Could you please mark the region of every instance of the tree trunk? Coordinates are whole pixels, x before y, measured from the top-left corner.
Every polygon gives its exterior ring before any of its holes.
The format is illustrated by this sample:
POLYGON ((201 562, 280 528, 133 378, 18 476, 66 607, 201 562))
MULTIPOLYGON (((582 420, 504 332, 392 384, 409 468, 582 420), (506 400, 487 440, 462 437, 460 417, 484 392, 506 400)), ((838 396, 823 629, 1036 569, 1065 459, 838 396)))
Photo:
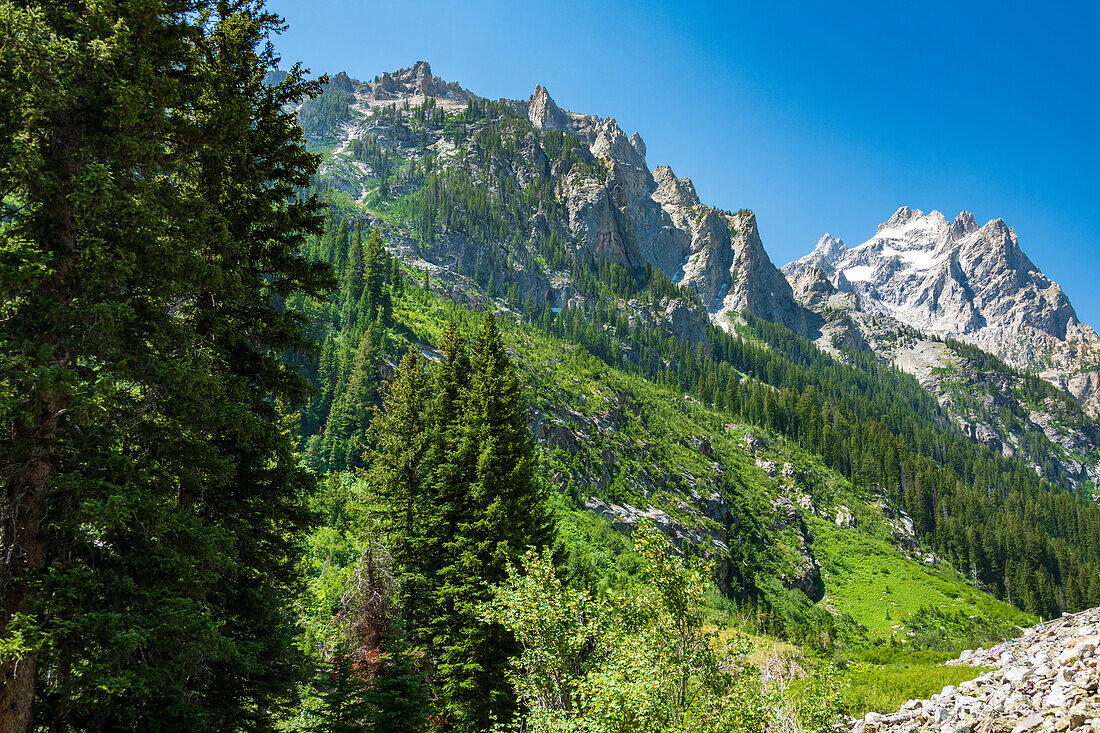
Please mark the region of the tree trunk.
MULTIPOLYGON (((49 382, 41 384, 37 375, 23 375, 26 379, 27 418, 8 425, 14 450, 5 467, 4 504, 0 513, 0 639, 8 638, 13 617, 26 611, 30 597, 27 578, 48 567, 48 542, 43 530, 58 468, 63 416, 68 412, 69 400, 63 388, 49 382)), ((82 165, 78 156, 85 132, 74 110, 64 109, 51 114, 45 155, 58 185, 42 206, 48 217, 38 222, 36 244, 52 256, 53 273, 27 293, 30 306, 15 319, 15 329, 23 331, 43 352, 52 354, 49 363, 35 365, 65 371, 76 361, 60 320, 72 317, 67 312, 75 293, 74 269, 77 257, 77 208, 70 195, 82 165), (48 304, 45 317, 40 316, 42 304, 48 304)), ((14 659, 0 659, 0 733, 25 733, 31 726, 39 652, 32 639, 30 648, 14 659)))
MULTIPOLYGON (((0 611, 0 638, 8 637, 8 625, 14 616, 25 610, 28 592, 26 573, 46 568, 46 545, 39 531, 45 515, 44 508, 51 484, 52 468, 43 451, 37 450, 37 445, 24 477, 15 477, 8 486, 2 536, 2 547, 5 553, 2 582, 3 596, 0 611)), ((0 733, 23 733, 30 730, 37 672, 38 650, 30 649, 17 658, 0 660, 0 733)))

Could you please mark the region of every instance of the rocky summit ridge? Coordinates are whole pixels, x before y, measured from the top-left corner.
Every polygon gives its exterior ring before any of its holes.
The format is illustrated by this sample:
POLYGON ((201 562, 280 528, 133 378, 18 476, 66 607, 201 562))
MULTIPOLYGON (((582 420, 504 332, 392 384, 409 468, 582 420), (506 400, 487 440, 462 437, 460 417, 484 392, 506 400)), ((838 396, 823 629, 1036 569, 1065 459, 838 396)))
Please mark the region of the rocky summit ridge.
POLYGON ((885 222, 879 225, 874 237, 850 249, 842 241, 826 233, 809 254, 783 268, 788 277, 803 274, 810 268, 817 268, 839 292, 858 294, 862 308, 870 313, 888 315, 922 332, 957 338, 995 354, 1017 367, 1034 367, 1066 344, 1100 342, 1094 329, 1081 323, 1070 301, 1058 285, 1045 276, 1021 250, 1016 233, 1001 219, 993 219, 979 228, 972 213, 963 211, 950 223, 938 210, 926 214, 903 205, 885 222))
MULTIPOLYGON (((1091 416, 1100 415, 1100 339, 1093 328, 1081 322, 1067 295, 1035 265, 1021 249, 1016 232, 998 217, 979 227, 972 213, 963 211, 951 222, 938 211, 926 213, 904 206, 878 227, 873 237, 851 248, 840 239, 825 233, 809 254, 782 267, 802 304, 819 313, 841 308, 892 321, 927 335, 957 339, 995 355, 1017 369, 1040 373, 1042 377, 1076 399, 1091 416)), ((866 346, 866 328, 843 334, 851 346, 866 346)))
MULTIPOLYGON (((807 334, 806 316, 795 302, 790 285, 764 250, 755 216, 751 211, 729 212, 702 204, 690 179, 677 177, 666 164, 650 170, 644 141, 637 132, 627 135, 613 118, 581 114, 560 108, 543 85, 538 85, 527 100, 496 100, 528 121, 538 133, 559 132, 578 138, 607 173, 597 180, 579 170, 550 171, 565 206, 571 236, 598 261, 605 259, 637 273, 649 265, 698 292, 710 319, 729 327, 729 311, 747 310, 807 334)), ((350 96, 349 106, 363 117, 347 123, 335 149, 339 154, 351 139, 369 136, 411 146, 420 140, 402 141, 377 129, 386 122, 369 114, 378 108, 406 104, 416 106, 431 98, 436 106, 452 112, 485 99, 455 83, 434 75, 428 63, 421 61, 408 68, 382 74, 371 82, 356 82, 341 72, 329 84, 350 96)), ((362 167, 358 179, 344 170, 341 187, 356 198, 364 191, 373 172, 362 167)), ((568 292, 546 292, 541 299, 563 303, 568 292)), ((446 140, 426 141, 441 152, 449 149, 446 140)), ((531 165, 539 166, 546 163, 532 147, 531 165)), ((516 179, 522 182, 526 175, 517 169, 516 179)))
POLYGON ((958 660, 947 663, 994 668, 967 682, 944 688, 942 692, 926 700, 910 700, 891 714, 870 713, 848 725, 853 733, 917 733, 949 731, 955 733, 1050 733, 1056 731, 1100 731, 1100 607, 1030 627, 1019 638, 1007 640, 988 649, 964 652, 958 660))

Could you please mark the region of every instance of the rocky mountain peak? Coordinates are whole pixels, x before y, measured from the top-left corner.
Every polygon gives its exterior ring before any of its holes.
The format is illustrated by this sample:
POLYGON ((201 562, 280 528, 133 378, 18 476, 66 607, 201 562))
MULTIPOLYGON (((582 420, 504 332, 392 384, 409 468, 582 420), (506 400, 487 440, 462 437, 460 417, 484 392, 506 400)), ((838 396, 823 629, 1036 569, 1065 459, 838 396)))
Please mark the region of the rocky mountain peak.
POLYGON ((663 205, 668 205, 682 207, 692 207, 700 203, 692 181, 688 178, 677 178, 668 164, 657 167, 653 172, 653 176, 656 187, 652 197, 663 205))
POLYGON ((764 248, 760 235, 756 215, 750 210, 743 210, 728 217, 732 252, 732 261, 729 268, 730 278, 726 291, 720 292, 723 310, 749 311, 768 320, 786 325, 796 332, 804 334, 808 332, 805 314, 796 304, 790 283, 771 261, 764 248))
POLYGON ((903 227, 915 218, 923 217, 923 213, 919 210, 914 210, 907 206, 903 205, 897 209, 895 213, 885 222, 879 225, 877 231, 881 231, 884 229, 894 229, 903 227))
POLYGON ((527 102, 527 118, 538 131, 562 131, 566 129, 569 120, 566 114, 555 102, 549 94, 546 88, 541 85, 536 85, 535 91, 529 98, 527 102))
POLYGON ((351 92, 355 90, 356 83, 351 80, 347 73, 342 71, 330 78, 329 83, 325 89, 335 89, 344 92, 351 92))
POLYGON ((934 240, 938 242, 948 233, 949 226, 945 216, 936 209, 925 215, 921 210, 902 206, 885 222, 879 225, 876 230, 876 238, 884 240, 892 240, 908 247, 916 246, 922 247, 934 240))
POLYGON ((636 132, 629 139, 614 118, 605 118, 597 122, 595 126, 595 139, 591 146, 591 151, 596 157, 609 158, 620 163, 624 163, 638 167, 646 168, 645 155, 645 146, 636 132))
POLYGON ((811 267, 820 268, 839 291, 856 293, 866 312, 891 316, 902 323, 922 331, 967 341, 991 352, 1020 367, 1032 367, 1042 363, 1068 339, 1096 341, 1094 331, 1081 325, 1066 295, 1036 267, 1020 249, 1015 232, 1001 219, 993 219, 978 228, 972 213, 963 211, 950 224, 938 210, 926 214, 903 205, 885 222, 877 227, 875 236, 857 247, 841 249, 829 237, 823 237, 809 254, 783 268, 789 279, 811 267))
POLYGON ((950 228, 950 232, 952 239, 959 239, 977 230, 974 214, 971 212, 961 211, 952 223, 950 228))
POLYGON ((360 85, 358 92, 367 103, 378 102, 390 102, 408 98, 427 97, 464 104, 478 97, 455 82, 448 83, 438 76, 433 75, 430 65, 425 61, 417 61, 412 67, 399 69, 393 72, 384 72, 376 82, 360 85))
POLYGON ((813 252, 819 255, 827 261, 834 261, 843 255, 847 251, 847 247, 843 240, 834 236, 829 233, 825 233, 819 240, 815 246, 813 252))

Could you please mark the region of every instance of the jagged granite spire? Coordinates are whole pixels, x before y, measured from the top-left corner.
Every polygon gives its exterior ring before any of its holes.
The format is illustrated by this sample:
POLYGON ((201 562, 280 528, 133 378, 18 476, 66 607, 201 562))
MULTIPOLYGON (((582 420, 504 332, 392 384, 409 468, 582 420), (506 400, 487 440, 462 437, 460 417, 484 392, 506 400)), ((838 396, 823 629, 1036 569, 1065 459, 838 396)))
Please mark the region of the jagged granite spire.
POLYGON ((837 289, 858 294, 865 311, 885 314, 922 331, 966 340, 1021 367, 1036 366, 1066 342, 1097 342, 1096 331, 1080 322, 1072 305, 1058 285, 1045 276, 1021 250, 1015 232, 1001 219, 994 219, 979 228, 972 213, 963 211, 950 223, 938 210, 927 214, 903 205, 885 222, 878 226, 874 237, 853 248, 840 248, 827 234, 810 254, 784 267, 784 272, 793 278, 809 268, 819 268, 837 289))

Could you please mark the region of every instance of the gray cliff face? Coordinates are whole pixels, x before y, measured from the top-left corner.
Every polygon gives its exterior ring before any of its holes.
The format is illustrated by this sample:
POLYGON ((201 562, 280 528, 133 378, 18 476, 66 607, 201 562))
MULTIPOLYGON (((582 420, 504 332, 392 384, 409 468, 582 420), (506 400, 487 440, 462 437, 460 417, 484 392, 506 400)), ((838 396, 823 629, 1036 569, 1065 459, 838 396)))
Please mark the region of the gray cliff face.
MULTIPOLYGON (((429 64, 423 61, 418 61, 412 67, 382 74, 375 82, 363 83, 351 82, 344 91, 355 91, 356 95, 369 106, 408 100, 415 104, 415 98, 433 98, 441 102, 464 106, 470 101, 481 98, 454 82, 448 83, 433 74, 429 64)), ((342 71, 333 81, 341 77, 348 79, 342 71)))
POLYGON ((1015 232, 998 218, 978 228, 971 213, 965 211, 950 223, 936 210, 927 215, 903 206, 888 221, 880 225, 874 237, 853 249, 827 234, 809 255, 787 265, 783 271, 790 277, 817 267, 839 291, 855 293, 868 313, 888 315, 920 331, 961 339, 1000 356, 1014 366, 1027 367, 1040 363, 1065 342, 1097 342, 1097 333, 1080 322, 1066 295, 1035 266, 1020 249, 1015 232))
MULTIPOLYGON (((785 324, 801 334, 808 333, 805 311, 795 303, 790 286, 765 253, 754 214, 744 211, 734 214, 703 205, 690 179, 677 177, 667 165, 649 169, 645 143, 637 132, 627 136, 615 120, 563 110, 540 84, 528 99, 498 101, 529 122, 536 132, 561 132, 576 138, 586 147, 590 166, 566 166, 549 160, 535 131, 528 132, 522 146, 523 158, 509 171, 520 188, 537 179, 551 179, 564 208, 570 245, 600 261, 607 260, 639 274, 650 266, 696 291, 705 307, 702 323, 685 328, 685 333, 698 334, 709 319, 729 328, 731 311, 746 311, 785 324)), ((376 113, 392 106, 418 106, 430 98, 435 106, 454 113, 483 98, 433 74, 427 62, 418 62, 411 67, 380 75, 374 82, 358 82, 341 73, 332 78, 329 88, 349 95, 354 118, 344 126, 343 139, 321 171, 330 183, 356 199, 363 197, 379 172, 372 161, 337 162, 355 139, 369 139, 414 158, 427 146, 439 162, 457 161, 461 154, 447 137, 434 135, 425 140, 414 126, 392 123, 392 116, 376 113)), ((477 244, 449 234, 436 243, 433 258, 440 266, 448 259, 456 276, 473 277, 482 266, 498 266, 478 262, 477 244)), ((526 283, 534 303, 564 303, 568 298, 545 278, 526 283)), ((533 236, 557 225, 535 216, 530 223, 533 236)), ((493 264, 507 260, 506 253, 497 251, 493 264)))
POLYGON ((689 178, 677 178, 667 164, 649 171, 645 143, 637 132, 628 137, 613 119, 588 116, 562 110, 541 85, 529 99, 514 105, 537 129, 567 132, 587 143, 593 156, 605 164, 609 173, 604 185, 593 186, 591 179, 578 178, 566 181, 562 189, 574 234, 579 234, 584 247, 598 259, 606 258, 635 272, 649 264, 700 294, 712 319, 728 326, 727 310, 748 310, 763 318, 779 322, 804 335, 807 331, 806 317, 795 302, 789 285, 764 250, 752 212, 733 214, 702 205, 689 178))
POLYGON ((1093 426, 1081 425, 1070 407, 1052 398, 1033 405, 1019 397, 1028 391, 1025 376, 1001 364, 984 365, 960 348, 931 335, 945 335, 975 344, 1010 361, 1022 343, 1026 360, 1047 359, 1048 368, 1041 376, 1076 399, 1087 414, 1095 415, 1100 402, 1100 346, 1090 328, 1079 325, 1066 297, 1024 256, 1012 231, 998 219, 978 229, 971 215, 963 213, 950 224, 936 212, 926 216, 903 207, 865 244, 850 249, 839 239, 825 234, 811 253, 783 268, 797 301, 816 315, 817 345, 845 360, 843 349, 869 351, 913 376, 935 398, 967 436, 997 452, 1026 460, 1039 474, 1051 469, 1072 481, 1100 481, 1100 463, 1096 456, 1100 438, 1093 426), (1006 413, 1018 418, 1004 421, 1006 413))

